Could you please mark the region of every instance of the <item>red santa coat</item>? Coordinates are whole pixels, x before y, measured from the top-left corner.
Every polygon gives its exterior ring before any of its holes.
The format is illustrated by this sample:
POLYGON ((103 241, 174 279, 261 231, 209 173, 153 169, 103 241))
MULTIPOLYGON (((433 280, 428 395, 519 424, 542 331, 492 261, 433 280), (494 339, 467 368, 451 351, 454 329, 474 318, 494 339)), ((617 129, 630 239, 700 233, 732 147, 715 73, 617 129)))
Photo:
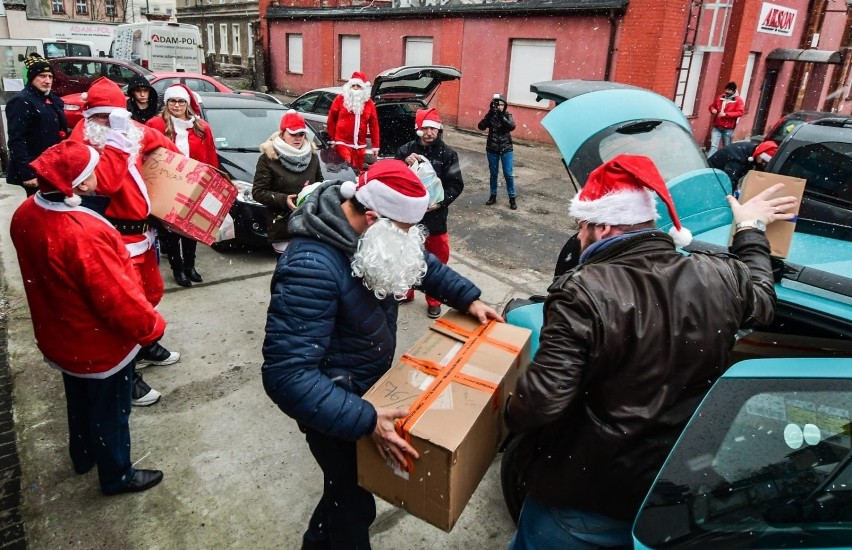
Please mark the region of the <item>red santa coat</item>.
MULTIPOLYGON (((191 129, 187 132, 187 139, 189 147, 189 157, 193 159, 207 164, 216 168, 220 168, 218 157, 215 146, 215 142, 212 130, 207 122, 199 119, 200 124, 205 131, 205 134, 203 138, 199 136, 191 129)), ((147 121, 146 125, 165 135, 166 129, 165 119, 161 116, 157 116, 147 121)))
POLYGON ((38 347, 50 365, 70 375, 89 378, 105 378, 125 367, 135 356, 140 348, 157 340, 163 335, 166 323, 146 298, 120 235, 106 219, 94 211, 80 206, 71 207, 62 202, 50 202, 37 193, 25 201, 15 212, 11 221, 11 237, 17 253, 38 347))
POLYGON ((372 99, 367 100, 360 115, 349 111, 345 108, 343 94, 337 96, 333 102, 328 115, 327 124, 327 131, 332 142, 336 144, 356 149, 366 148, 366 139, 368 126, 370 133, 372 148, 380 149, 380 134, 377 114, 375 105, 372 99))

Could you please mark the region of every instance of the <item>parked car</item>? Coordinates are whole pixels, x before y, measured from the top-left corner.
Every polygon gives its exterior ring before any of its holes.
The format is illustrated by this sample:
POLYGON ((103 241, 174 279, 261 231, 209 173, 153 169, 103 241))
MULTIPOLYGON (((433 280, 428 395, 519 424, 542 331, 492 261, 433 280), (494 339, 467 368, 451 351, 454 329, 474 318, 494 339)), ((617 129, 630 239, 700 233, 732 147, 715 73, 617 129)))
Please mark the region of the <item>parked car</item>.
MULTIPOLYGON (((252 186, 256 165, 260 154, 259 146, 278 130, 282 116, 288 110, 285 106, 258 98, 235 94, 201 93, 201 115, 211 126, 214 136, 221 169, 227 173, 240 191, 230 211, 235 227, 235 244, 256 247, 268 246, 266 230, 266 208, 252 199, 252 186)), ((336 152, 327 142, 309 128, 308 137, 316 148, 324 179, 336 179, 355 180, 355 172, 336 152)))
MULTIPOLYGON (((238 94, 256 97, 275 103, 280 104, 280 100, 269 94, 248 90, 235 90, 213 77, 199 73, 175 72, 158 72, 145 74, 145 76, 157 92, 159 99, 163 97, 164 90, 174 84, 179 83, 184 84, 195 92, 205 92, 238 94)), ((82 117, 82 107, 84 103, 81 92, 62 96, 66 117, 69 127, 73 128, 82 117)), ((126 83, 123 88, 126 94, 126 83)))
POLYGON ((819 111, 810 111, 800 110, 788 114, 781 117, 770 129, 764 136, 756 136, 751 139, 758 141, 770 140, 780 144, 792 130, 803 123, 812 122, 826 118, 835 118, 839 117, 846 118, 851 118, 835 113, 819 111))
MULTIPOLYGON (((414 119, 416 110, 427 107, 442 82, 460 79, 461 73, 457 68, 446 66, 404 66, 383 71, 375 77, 372 84, 371 96, 375 102, 381 131, 380 156, 393 156, 400 146, 416 138, 414 119)), ((343 91, 342 87, 327 87, 309 91, 295 99, 289 106, 302 114, 320 132, 326 130, 328 113, 334 99, 343 91)))
POLYGON ((153 74, 149 70, 129 61, 97 57, 57 57, 48 60, 53 70, 54 75, 53 92, 60 96, 85 92, 95 80, 101 77, 105 77, 115 82, 120 86, 124 86, 137 75, 146 75, 153 74))
MULTIPOLYGON (((717 384, 694 415, 659 476, 634 526, 635 548, 667 548, 671 547, 824 548, 841 539, 848 543, 852 527, 850 448, 850 361, 831 358, 852 355, 852 241, 796 231, 787 259, 775 259, 777 311, 771 327, 741 334, 733 357, 774 357, 760 362, 736 365, 717 384), (796 454, 796 428, 809 431, 807 448, 796 454), (758 434, 767 446, 752 445, 753 434, 758 434), (679 478, 666 469, 679 463, 679 478), (819 360, 777 358, 817 356, 819 360)), ((679 109, 668 99, 643 89, 606 82, 556 81, 532 84, 532 92, 559 103, 542 121, 562 154, 570 181, 579 189, 595 167, 621 153, 648 155, 656 162, 666 182, 684 226, 692 230, 694 241, 683 253, 693 250, 727 250, 732 216, 725 197, 730 188, 727 177, 709 168, 679 109)), ((516 466, 517 439, 509 439, 502 456, 501 473, 504 498, 511 514, 516 520, 525 496, 523 473, 516 466)), ((510 302, 504 312, 508 322, 531 329, 534 355, 543 321, 542 296, 510 302)), ((665 208, 658 201, 659 225, 665 231, 672 225, 665 208)))

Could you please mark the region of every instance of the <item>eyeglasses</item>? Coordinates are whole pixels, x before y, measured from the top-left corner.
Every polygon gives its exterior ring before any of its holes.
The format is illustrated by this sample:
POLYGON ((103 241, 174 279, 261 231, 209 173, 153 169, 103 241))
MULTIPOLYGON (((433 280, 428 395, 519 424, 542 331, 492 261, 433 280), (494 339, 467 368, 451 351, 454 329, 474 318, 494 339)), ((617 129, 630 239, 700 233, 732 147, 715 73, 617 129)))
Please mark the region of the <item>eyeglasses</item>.
POLYGON ((166 102, 170 104, 183 105, 187 104, 187 101, 183 99, 170 99, 166 102))

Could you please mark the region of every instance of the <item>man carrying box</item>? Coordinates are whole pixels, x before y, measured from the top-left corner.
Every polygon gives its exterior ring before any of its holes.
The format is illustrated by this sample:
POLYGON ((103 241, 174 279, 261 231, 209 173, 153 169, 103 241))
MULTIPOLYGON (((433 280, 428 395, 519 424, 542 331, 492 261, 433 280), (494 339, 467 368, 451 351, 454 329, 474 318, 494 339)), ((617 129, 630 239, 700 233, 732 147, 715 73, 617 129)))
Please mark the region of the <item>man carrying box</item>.
POLYGON ((414 286, 485 323, 501 316, 479 299, 480 289, 423 249, 424 229, 418 225, 429 203, 428 193, 415 174, 400 160, 382 160, 374 164, 354 182, 329 181, 320 185, 293 214, 288 226, 293 239, 280 258, 272 280, 272 295, 267 318, 262 375, 267 394, 287 414, 297 421, 324 475, 324 491, 303 537, 303 548, 369 548, 369 528, 375 517, 374 496, 357 485, 355 440, 370 434, 383 459, 390 459, 403 469, 409 456, 417 458, 417 452, 395 432, 394 421, 407 415, 406 409, 376 409, 361 397, 391 366, 395 351, 398 299, 414 286))
MULTIPOLYGON (((154 242, 154 233, 147 221, 150 211, 150 202, 145 184, 140 173, 144 157, 156 148, 163 147, 179 153, 175 145, 161 133, 133 121, 126 107, 126 98, 117 84, 106 78, 100 78, 93 83, 86 95, 83 111, 84 118, 73 130, 70 139, 92 146, 102 154, 95 171, 101 184, 100 192, 112 198, 105 213, 107 218, 121 234, 134 266, 139 274, 145 294, 151 304, 156 307, 163 295, 163 283, 154 242), (105 148, 107 140, 128 155, 121 156, 105 148)), ((169 351, 156 341, 140 351, 139 364, 170 365, 179 361, 181 354, 169 351)), ((157 402, 162 394, 148 386, 134 369, 133 405, 148 406, 157 402)))

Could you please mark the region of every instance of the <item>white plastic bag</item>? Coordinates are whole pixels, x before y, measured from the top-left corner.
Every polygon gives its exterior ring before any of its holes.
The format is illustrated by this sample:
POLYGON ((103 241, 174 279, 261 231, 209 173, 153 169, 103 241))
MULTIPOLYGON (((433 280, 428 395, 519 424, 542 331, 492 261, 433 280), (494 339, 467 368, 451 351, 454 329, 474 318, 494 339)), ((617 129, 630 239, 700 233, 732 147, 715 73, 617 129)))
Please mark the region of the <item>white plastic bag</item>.
POLYGON ((444 199, 444 190, 441 182, 429 160, 422 156, 418 155, 419 160, 412 165, 410 167, 425 186, 430 198, 429 205, 430 207, 444 199))
POLYGON ((221 242, 233 239, 235 238, 235 230, 234 221, 230 214, 226 214, 220 227, 216 242, 221 242))

